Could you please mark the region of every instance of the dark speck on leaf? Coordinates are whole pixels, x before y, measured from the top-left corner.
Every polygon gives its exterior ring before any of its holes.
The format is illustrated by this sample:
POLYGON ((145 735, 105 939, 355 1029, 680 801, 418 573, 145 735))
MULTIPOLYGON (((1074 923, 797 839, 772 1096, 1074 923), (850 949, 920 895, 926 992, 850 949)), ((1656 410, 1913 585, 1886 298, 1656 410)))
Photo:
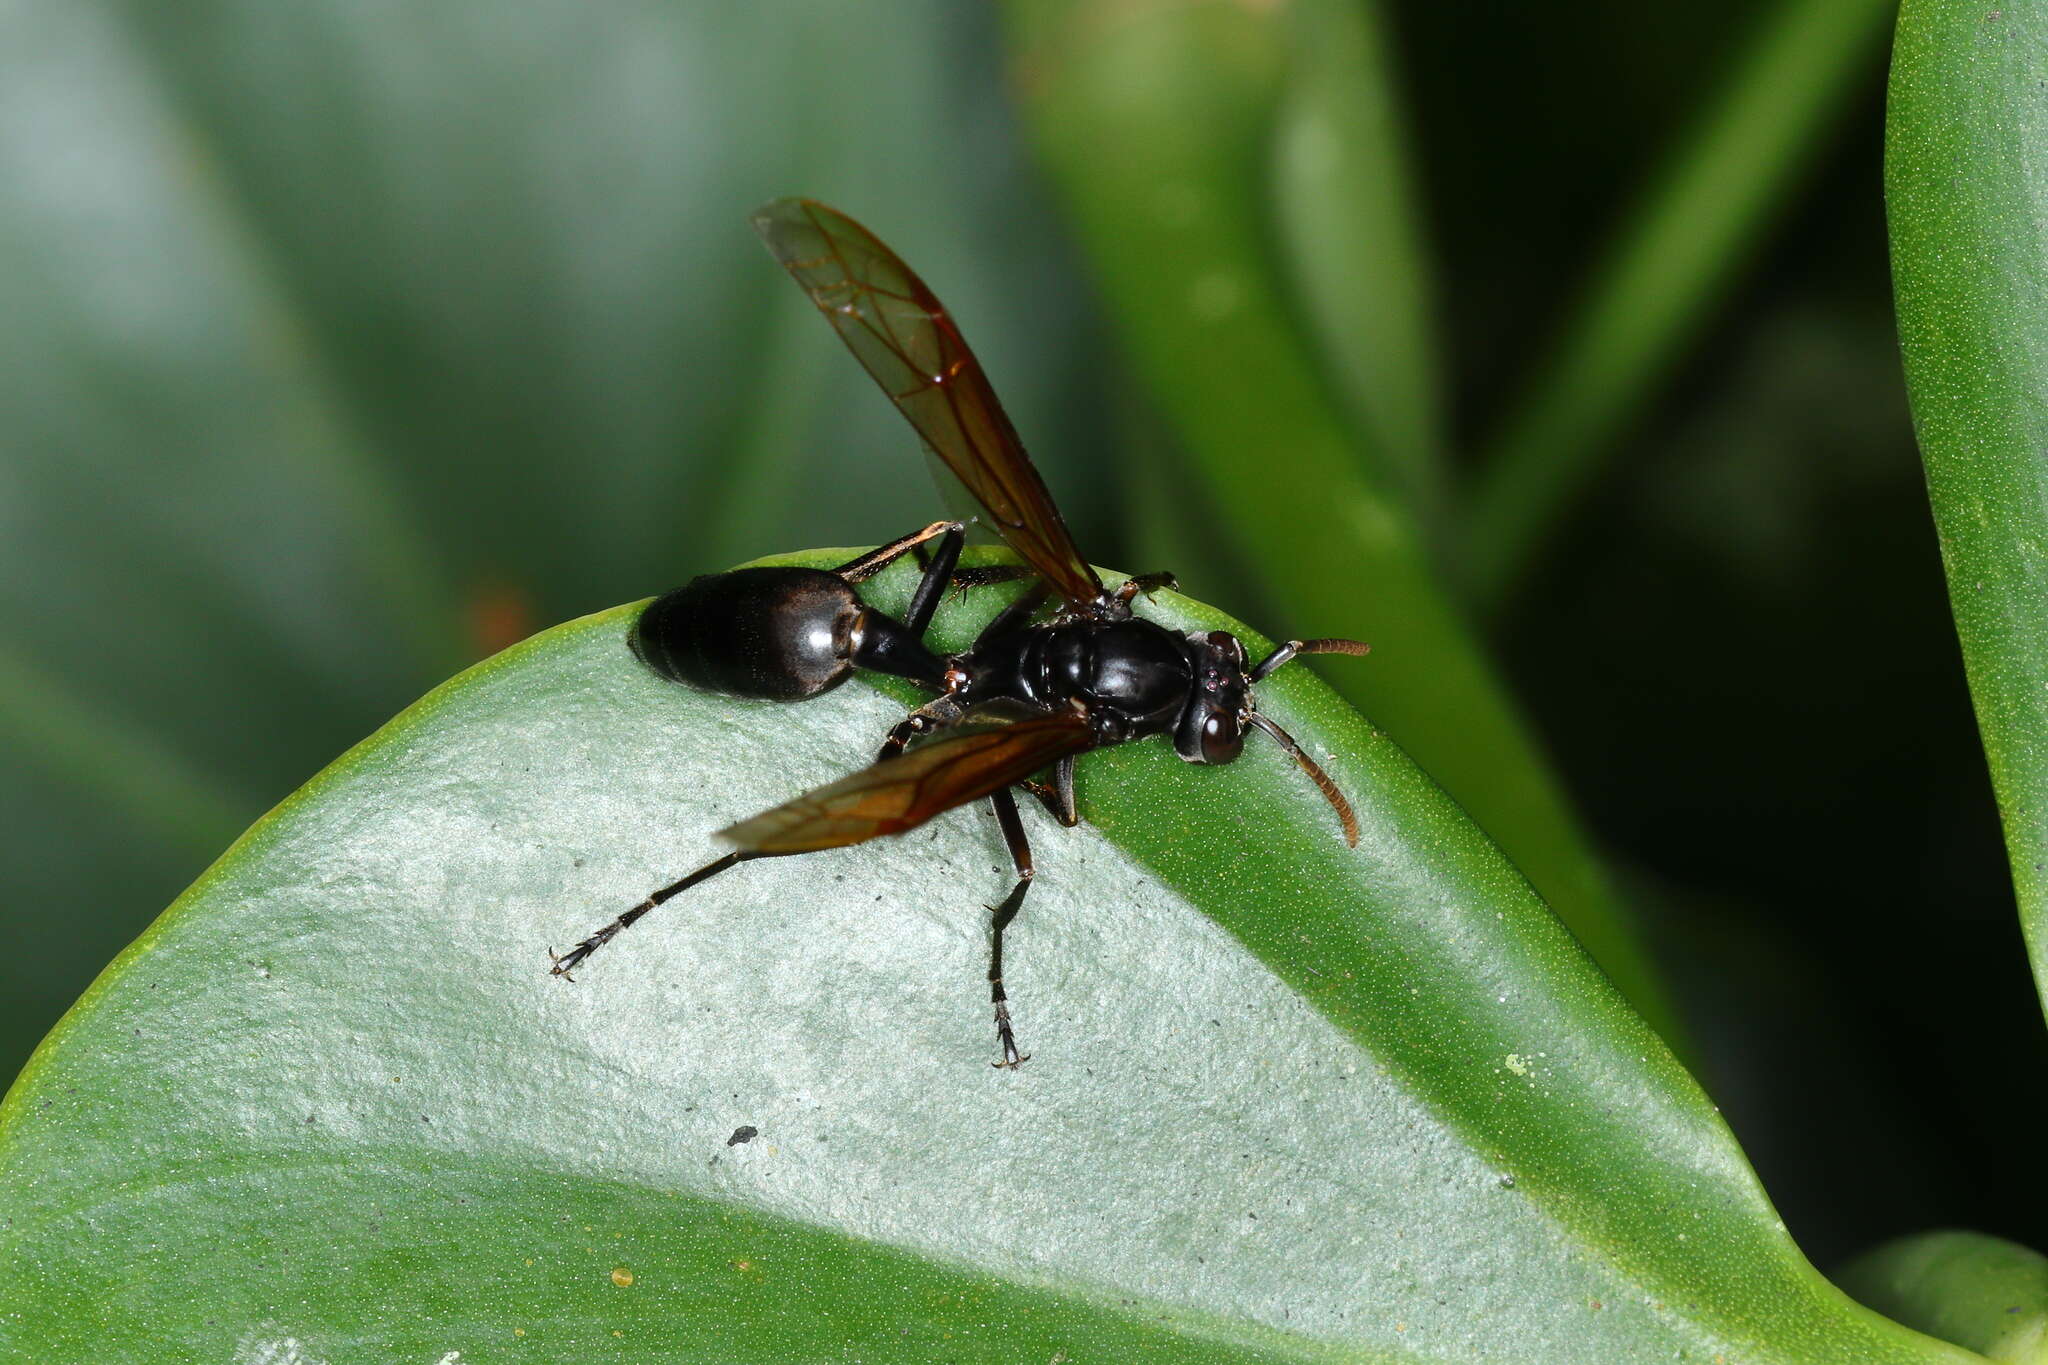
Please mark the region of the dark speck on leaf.
POLYGON ((727 1143, 728 1147, 749 1142, 758 1135, 758 1129, 750 1125, 742 1125, 734 1130, 727 1143))

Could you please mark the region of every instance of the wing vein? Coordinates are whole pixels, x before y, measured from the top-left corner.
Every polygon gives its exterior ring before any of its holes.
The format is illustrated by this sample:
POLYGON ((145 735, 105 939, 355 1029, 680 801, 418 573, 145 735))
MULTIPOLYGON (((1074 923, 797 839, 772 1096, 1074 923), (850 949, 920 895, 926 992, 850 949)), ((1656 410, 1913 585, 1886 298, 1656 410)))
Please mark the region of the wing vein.
POLYGON ((770 248, 929 447, 982 507, 996 531, 1075 610, 1092 613, 1106 600, 1100 579, 1081 555, 986 376, 954 320, 915 272, 861 225, 825 205, 809 200, 780 200, 756 213, 754 224, 770 248))

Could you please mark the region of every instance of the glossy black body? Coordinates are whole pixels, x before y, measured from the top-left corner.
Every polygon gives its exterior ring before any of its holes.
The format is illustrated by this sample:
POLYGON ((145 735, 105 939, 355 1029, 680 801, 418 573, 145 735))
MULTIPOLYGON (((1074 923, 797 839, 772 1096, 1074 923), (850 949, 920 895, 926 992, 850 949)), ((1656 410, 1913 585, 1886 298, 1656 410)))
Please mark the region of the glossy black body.
POLYGON ((898 674, 937 687, 943 665, 900 622, 866 608, 842 573, 795 567, 753 567, 699 577, 650 603, 638 618, 630 639, 634 652, 661 676, 704 690, 734 696, 777 701, 805 700, 836 687, 859 666, 898 674))
POLYGON ((655 671, 672 680, 717 693, 773 700, 799 700, 825 693, 852 674, 852 633, 863 607, 851 586, 837 575, 817 569, 753 568, 701 576, 652 602, 638 618, 631 639, 634 652, 655 671))
POLYGON ((1006 699, 1051 711, 1078 705, 1094 721, 1099 743, 1173 732, 1188 708, 1198 666, 1188 637, 1143 620, 1131 618, 1117 621, 1085 619, 1028 626, 978 641, 972 649, 950 661, 966 680, 952 695, 964 706, 1006 699))
POLYGON ((940 658, 924 648, 909 626, 863 603, 841 573, 803 568, 760 566, 700 577, 652 602, 635 622, 633 651, 661 676, 699 689, 753 699, 793 701, 820 695, 864 666, 902 676, 941 694, 940 722, 969 707, 1003 701, 1042 711, 1079 710, 1088 717, 1098 745, 1158 734, 1172 735, 1181 757, 1194 762, 1228 762, 1214 732, 1219 719, 1229 720, 1232 739, 1245 693, 1242 650, 1231 635, 1182 634, 1130 615, 1126 603, 1106 598, 1098 615, 996 621, 966 652, 940 658))

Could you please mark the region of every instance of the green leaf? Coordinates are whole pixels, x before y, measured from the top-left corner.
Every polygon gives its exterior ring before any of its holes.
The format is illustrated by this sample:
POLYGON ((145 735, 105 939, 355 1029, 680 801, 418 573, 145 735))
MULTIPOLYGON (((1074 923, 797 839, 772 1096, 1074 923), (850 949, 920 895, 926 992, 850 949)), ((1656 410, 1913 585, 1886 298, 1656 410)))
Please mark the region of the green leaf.
POLYGON ((2001 814, 2038 991, 2048 992, 2048 677, 2048 304, 2048 170, 2039 149, 2048 143, 2048 13, 2028 6, 1991 7, 1913 0, 1901 10, 1890 97, 1886 181, 1899 325, 1908 386, 1965 664, 2001 814))
POLYGON ((1537 349, 1541 361, 1498 436, 1483 453, 1462 537, 1459 572, 1476 599, 1494 608, 1511 598, 1524 572, 1612 449, 1617 434, 1645 407, 1687 343, 1711 317, 1722 293, 1798 183, 1797 170, 1823 143, 1878 43, 1892 8, 1888 0, 1781 0, 1769 12, 1692 128, 1678 139, 1627 220, 1557 343, 1537 349))
MULTIPOLYGON (((983 811, 956 812, 897 842, 746 866, 635 926, 567 984, 546 976, 546 955, 713 850, 706 832, 857 764, 900 707, 862 684, 797 707, 726 701, 662 683, 630 658, 625 607, 548 631, 434 692, 258 823, 97 985, 49 1039, 0 1110, 0 1356, 44 1362, 874 1360, 1584 1360, 1960 1361, 1968 1358, 1854 1307, 1801 1260, 1708 1101, 1487 840, 1395 746, 1302 668, 1275 675, 1260 696, 1354 798, 1365 837, 1348 850, 1315 790, 1269 745, 1225 769, 1190 768, 1157 743, 1129 744, 1085 761, 1080 831, 1027 812, 1041 870, 1006 964, 1030 1065, 997 1072, 982 983, 986 903, 1008 883, 1002 846, 983 811)), ((1147 610, 1176 627, 1242 629, 1208 608, 1167 596, 1147 610)), ((981 594, 940 624, 957 644, 995 607, 981 594)), ((877 584, 886 605, 908 589, 903 565, 877 584)))
POLYGON ((1351 0, 1295 0, 1284 8, 1288 76, 1275 111, 1273 195, 1284 260, 1293 274, 1293 300, 1312 326, 1335 389, 1393 491, 1402 496, 1421 525, 1439 531, 1445 481, 1442 400, 1429 254, 1421 239, 1412 173, 1408 167, 1406 117, 1374 5, 1351 0))
POLYGON ((1941 1231, 1900 1238, 1864 1254, 1835 1276, 1843 1288, 1874 1309, 1935 1336, 2012 1365, 2048 1365, 2048 1259, 2030 1249, 1993 1237, 1964 1231, 1941 1231))
MULTIPOLYGON (((1052 478, 1105 446, 1090 398, 1101 362, 1050 214, 1009 129, 994 20, 952 0, 897 0, 884 24, 861 7, 788 0, 721 6, 525 0, 514 6, 246 0, 79 0, 0 8, 0 671, 0 864, 9 867, 0 976, 0 1086, 104 964, 240 829, 397 709, 510 638, 780 545, 883 538, 932 513, 931 483, 901 423, 748 231, 747 212, 773 194, 821 194, 868 219, 946 289, 1052 478)), ((1089 545, 1108 507, 1075 491, 1067 508, 1089 545)))
POLYGON ((1375 647, 1371 667, 1330 673, 1344 696, 1368 710, 1498 839, 1623 990, 1667 1034, 1676 1027, 1665 991, 1526 727, 1453 604, 1391 474, 1360 448, 1318 374, 1314 353, 1284 301, 1289 291, 1268 250, 1268 147, 1294 35, 1277 12, 1234 3, 1148 4, 1101 11, 1059 0, 1015 0, 1009 7, 1020 83, 1044 158, 1059 180, 1145 393, 1169 419, 1190 466, 1182 476, 1204 491, 1233 550, 1294 633, 1360 637, 1375 647))

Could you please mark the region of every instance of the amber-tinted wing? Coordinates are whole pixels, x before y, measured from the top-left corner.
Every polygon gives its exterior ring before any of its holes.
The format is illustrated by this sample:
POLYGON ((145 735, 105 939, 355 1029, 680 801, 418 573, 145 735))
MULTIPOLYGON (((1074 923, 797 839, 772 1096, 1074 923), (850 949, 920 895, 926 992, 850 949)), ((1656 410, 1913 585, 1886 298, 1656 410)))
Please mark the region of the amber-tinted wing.
POLYGON ((1081 555, 989 382, 951 317, 921 279, 873 234, 852 219, 814 200, 782 199, 761 208, 752 221, 772 253, 809 294, 859 360, 948 467, 986 511, 992 527, 1073 607, 1090 608, 1103 593, 1101 582, 1081 555))
POLYGON ((993 725, 972 725, 945 733, 930 742, 810 792, 718 833, 719 838, 751 853, 788 854, 858 844, 877 837, 905 832, 944 812, 995 792, 1093 744, 1089 724, 1078 713, 1060 713, 993 725))

